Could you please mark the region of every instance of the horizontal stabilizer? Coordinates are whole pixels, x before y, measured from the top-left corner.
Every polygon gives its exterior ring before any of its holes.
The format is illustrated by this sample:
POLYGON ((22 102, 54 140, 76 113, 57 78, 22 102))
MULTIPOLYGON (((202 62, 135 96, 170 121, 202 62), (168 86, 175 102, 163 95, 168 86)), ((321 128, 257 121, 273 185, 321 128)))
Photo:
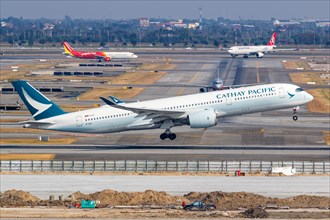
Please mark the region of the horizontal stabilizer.
POLYGON ((24 124, 39 125, 51 125, 55 124, 55 122, 51 122, 37 121, 31 121, 27 120, 29 121, 22 121, 17 123, 20 124, 24 124))

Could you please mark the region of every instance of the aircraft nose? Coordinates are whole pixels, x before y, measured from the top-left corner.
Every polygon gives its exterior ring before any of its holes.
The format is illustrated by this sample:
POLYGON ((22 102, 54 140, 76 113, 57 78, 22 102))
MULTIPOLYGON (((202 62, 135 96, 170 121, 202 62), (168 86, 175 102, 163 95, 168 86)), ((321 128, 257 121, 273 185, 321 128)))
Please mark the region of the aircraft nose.
POLYGON ((138 56, 137 55, 133 55, 133 58, 138 58, 138 56))
POLYGON ((217 89, 221 89, 223 85, 219 83, 220 84, 216 84, 215 86, 217 89))
POLYGON ((305 97, 305 99, 309 102, 313 100, 315 98, 313 96, 306 92, 305 97))

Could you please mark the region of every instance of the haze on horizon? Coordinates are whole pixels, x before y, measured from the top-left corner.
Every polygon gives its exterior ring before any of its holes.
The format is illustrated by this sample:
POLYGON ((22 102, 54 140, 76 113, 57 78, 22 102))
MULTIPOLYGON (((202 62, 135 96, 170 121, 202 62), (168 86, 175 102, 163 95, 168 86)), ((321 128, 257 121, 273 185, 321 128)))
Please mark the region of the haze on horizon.
POLYGON ((0 0, 0 18, 2 19, 10 16, 17 17, 22 17, 26 19, 48 18, 53 19, 62 19, 67 15, 74 19, 78 18, 89 19, 128 19, 144 17, 151 18, 182 19, 186 18, 191 19, 199 19, 199 8, 202 8, 204 18, 215 18, 222 17, 232 19, 245 19, 268 20, 273 17, 277 19, 290 19, 295 18, 318 19, 325 19, 330 20, 330 0, 230 0, 207 0, 203 1, 191 0, 142 0, 64 0, 0 0))

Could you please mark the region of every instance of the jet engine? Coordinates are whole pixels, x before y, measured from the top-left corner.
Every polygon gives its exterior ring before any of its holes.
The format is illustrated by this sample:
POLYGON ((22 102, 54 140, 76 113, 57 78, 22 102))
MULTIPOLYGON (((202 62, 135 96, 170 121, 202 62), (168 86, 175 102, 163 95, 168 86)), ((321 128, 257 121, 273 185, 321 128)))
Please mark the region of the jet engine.
POLYGON ((264 55, 264 53, 260 52, 259 51, 256 55, 257 58, 262 58, 264 55))
POLYGON ((112 59, 109 57, 105 57, 103 58, 105 62, 108 62, 112 59))
POLYGON ((200 90, 201 93, 208 92, 208 89, 205 87, 201 87, 200 90))
POLYGON ((217 124, 217 120, 215 111, 212 109, 207 109, 200 111, 192 113, 193 114, 188 115, 188 122, 192 129, 193 128, 206 128, 214 126, 217 124))

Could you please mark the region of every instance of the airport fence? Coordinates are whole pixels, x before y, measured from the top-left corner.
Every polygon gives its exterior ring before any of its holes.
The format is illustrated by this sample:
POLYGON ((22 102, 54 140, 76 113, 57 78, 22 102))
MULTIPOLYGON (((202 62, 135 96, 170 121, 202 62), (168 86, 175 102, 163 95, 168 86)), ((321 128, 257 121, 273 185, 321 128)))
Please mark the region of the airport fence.
POLYGON ((272 169, 280 167, 287 167, 295 168, 295 173, 326 174, 330 174, 330 162, 300 161, 164 161, 142 160, 127 160, 105 161, 45 161, 7 160, 9 161, 4 160, 0 162, 0 171, 3 172, 208 172, 229 173, 233 173, 237 171, 249 173, 269 173, 272 169))

